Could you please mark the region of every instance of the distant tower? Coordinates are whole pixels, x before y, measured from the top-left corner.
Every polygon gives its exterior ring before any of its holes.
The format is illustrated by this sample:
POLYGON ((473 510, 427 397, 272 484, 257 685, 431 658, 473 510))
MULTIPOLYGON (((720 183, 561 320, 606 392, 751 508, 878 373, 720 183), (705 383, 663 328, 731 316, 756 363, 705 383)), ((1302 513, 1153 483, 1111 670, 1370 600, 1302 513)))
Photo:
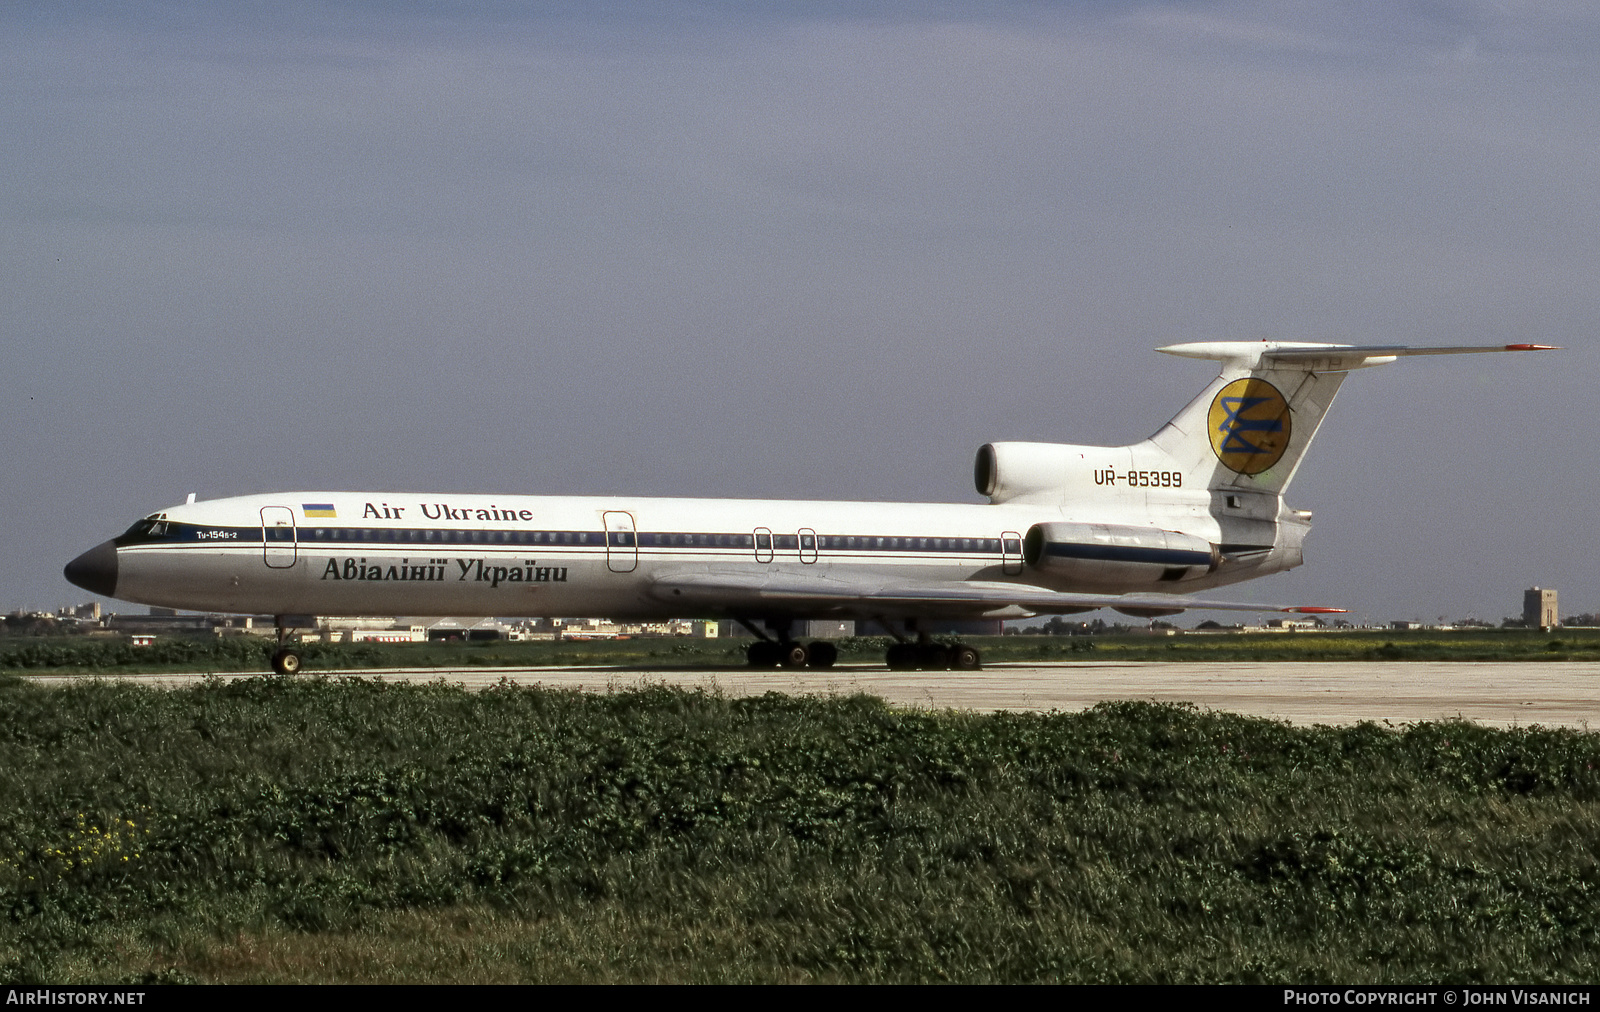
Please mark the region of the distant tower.
POLYGON ((1533 587, 1524 592, 1523 616, 1526 627, 1542 629, 1553 628, 1560 624, 1556 589, 1533 587))

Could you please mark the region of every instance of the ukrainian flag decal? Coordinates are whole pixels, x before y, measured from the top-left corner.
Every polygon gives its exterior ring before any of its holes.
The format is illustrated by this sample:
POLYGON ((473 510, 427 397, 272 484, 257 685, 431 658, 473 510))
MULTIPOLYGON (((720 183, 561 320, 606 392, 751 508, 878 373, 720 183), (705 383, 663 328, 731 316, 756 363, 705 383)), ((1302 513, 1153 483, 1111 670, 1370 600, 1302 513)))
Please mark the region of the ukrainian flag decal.
POLYGON ((1280 391, 1268 382, 1253 377, 1229 382, 1214 398, 1208 413, 1208 426, 1211 446, 1221 462, 1227 467, 1241 474, 1254 475, 1269 469, 1280 460, 1288 446, 1292 430, 1290 409, 1280 391))
POLYGON ((306 518, 336 518, 337 514, 333 504, 302 504, 303 513, 306 518))

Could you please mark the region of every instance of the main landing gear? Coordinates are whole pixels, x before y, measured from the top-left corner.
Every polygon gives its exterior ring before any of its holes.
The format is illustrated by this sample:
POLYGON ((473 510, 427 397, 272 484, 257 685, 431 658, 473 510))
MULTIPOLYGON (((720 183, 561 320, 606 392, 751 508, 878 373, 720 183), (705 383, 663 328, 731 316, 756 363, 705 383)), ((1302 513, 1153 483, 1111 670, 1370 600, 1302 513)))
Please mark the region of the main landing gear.
POLYGON ((917 630, 915 619, 908 619, 905 624, 907 633, 915 634, 916 638, 913 642, 886 620, 879 618, 878 622, 896 638, 897 642, 889 647, 886 653, 886 665, 893 670, 921 669, 974 671, 981 669, 981 655, 976 649, 963 643, 941 644, 933 641, 929 634, 917 630))
POLYGON ((765 622, 772 635, 763 632, 750 622, 743 619, 735 619, 758 638, 746 650, 748 664, 753 667, 828 668, 835 664, 838 654, 837 649, 831 642, 817 641, 807 645, 793 640, 790 635, 790 622, 765 622))
POLYGON ((946 645, 933 642, 907 642, 890 645, 886 654, 886 663, 889 668, 899 670, 923 669, 944 670, 977 670, 981 668, 981 656, 975 648, 965 644, 946 645))
MULTIPOLYGON (((886 665, 894 670, 944 670, 975 671, 981 668, 981 656, 976 649, 964 643, 942 644, 934 641, 928 633, 919 631, 915 619, 906 620, 904 633, 886 619, 875 619, 898 641, 887 648, 886 665)), ((806 645, 793 640, 790 635, 791 622, 769 620, 765 622, 768 631, 763 631, 750 621, 736 619, 758 639, 747 647, 747 660, 751 667, 830 668, 837 662, 838 651, 835 645, 826 641, 817 641, 806 645)))
POLYGON ((271 657, 271 666, 274 672, 280 675, 289 676, 297 674, 301 669, 301 655, 295 648, 284 645, 290 617, 280 615, 275 617, 275 624, 278 648, 271 657))

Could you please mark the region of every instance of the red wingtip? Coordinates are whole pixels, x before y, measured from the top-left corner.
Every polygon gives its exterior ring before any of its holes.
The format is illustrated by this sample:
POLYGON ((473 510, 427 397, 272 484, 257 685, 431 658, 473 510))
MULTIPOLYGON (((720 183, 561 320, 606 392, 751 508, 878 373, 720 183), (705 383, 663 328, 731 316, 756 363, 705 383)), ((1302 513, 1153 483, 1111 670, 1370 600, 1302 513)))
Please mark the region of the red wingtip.
POLYGON ((1348 609, 1328 607, 1306 606, 1292 607, 1281 609, 1285 612, 1309 614, 1340 614, 1347 613, 1348 609))
POLYGON ((1509 351, 1540 350, 1561 350, 1559 346, 1551 346, 1535 344, 1510 344, 1505 346, 1505 350, 1509 351))

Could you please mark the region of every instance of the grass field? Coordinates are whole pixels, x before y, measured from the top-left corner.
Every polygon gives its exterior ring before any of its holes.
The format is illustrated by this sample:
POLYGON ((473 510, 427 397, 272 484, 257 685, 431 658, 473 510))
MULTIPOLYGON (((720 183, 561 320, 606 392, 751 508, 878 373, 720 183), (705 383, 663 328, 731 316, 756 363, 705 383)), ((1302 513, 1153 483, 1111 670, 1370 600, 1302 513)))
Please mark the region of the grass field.
MULTIPOLYGON (((1112 634, 1072 637, 1018 636, 965 638, 981 650, 986 663, 1086 660, 1194 661, 1525 660, 1529 661, 1600 660, 1600 629, 1583 628, 1546 633, 1519 630, 1397 631, 1353 631, 1282 634, 1112 634)), ((677 667, 743 666, 747 640, 715 640, 644 638, 614 641, 385 644, 304 644, 303 653, 307 670, 352 670, 399 667, 606 665, 677 667)), ((198 639, 164 638, 147 647, 77 636, 73 637, 0 639, 0 672, 268 671, 272 642, 254 637, 198 639)), ((882 661, 887 637, 855 637, 838 641, 841 663, 882 661)))
POLYGON ((871 698, 730 697, 665 689, 588 694, 506 686, 487 691, 345 679, 273 677, 164 691, 100 681, 48 688, 11 678, 0 683, 0 976, 10 981, 1591 981, 1600 975, 1600 736, 1565 730, 1491 730, 1461 723, 1305 728, 1182 707, 1117 702, 1074 714, 970 714, 895 710, 871 698))

